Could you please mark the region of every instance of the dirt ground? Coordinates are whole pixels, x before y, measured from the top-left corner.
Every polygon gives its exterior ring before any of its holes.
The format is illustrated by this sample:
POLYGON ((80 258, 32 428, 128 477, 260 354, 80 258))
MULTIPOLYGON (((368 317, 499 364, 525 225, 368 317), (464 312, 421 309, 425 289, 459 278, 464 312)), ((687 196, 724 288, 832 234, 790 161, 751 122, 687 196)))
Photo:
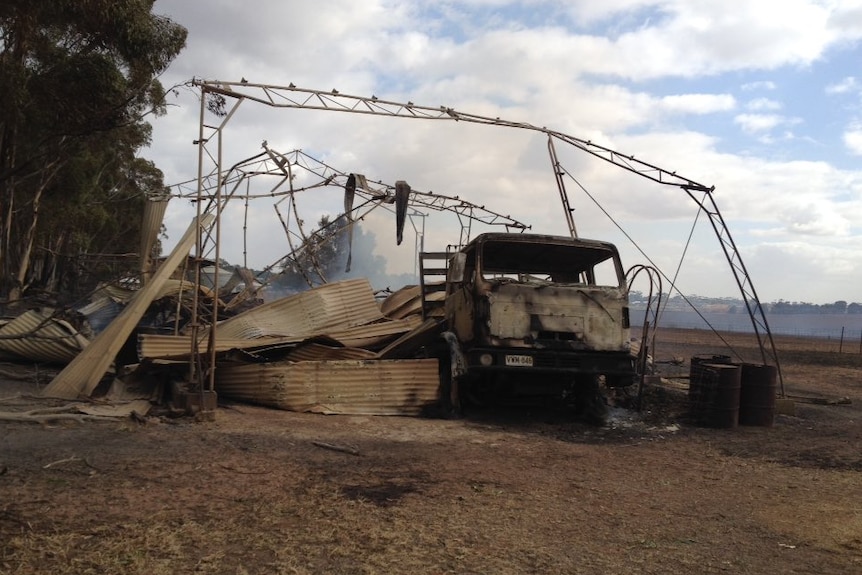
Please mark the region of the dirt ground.
MULTIPOLYGON (((54 573, 385 574, 503 574, 526 573, 643 574, 742 573, 765 574, 862 574, 862 355, 827 340, 778 339, 785 394, 794 398, 795 415, 778 415, 772 427, 707 428, 693 425, 687 414, 686 380, 670 378, 687 372, 691 355, 728 352, 711 333, 679 330, 660 333, 654 353, 665 382, 645 387, 642 411, 614 407, 607 426, 597 428, 573 421, 567 412, 533 409, 477 410, 458 420, 297 414, 241 404, 221 404, 213 422, 151 417, 141 421, 38 424, 0 421, 0 574, 54 573)), ((0 380, 0 410, 25 409, 26 395, 45 385, 44 377, 37 381, 0 380)), ((748 362, 758 360, 749 337, 724 336, 748 362)))

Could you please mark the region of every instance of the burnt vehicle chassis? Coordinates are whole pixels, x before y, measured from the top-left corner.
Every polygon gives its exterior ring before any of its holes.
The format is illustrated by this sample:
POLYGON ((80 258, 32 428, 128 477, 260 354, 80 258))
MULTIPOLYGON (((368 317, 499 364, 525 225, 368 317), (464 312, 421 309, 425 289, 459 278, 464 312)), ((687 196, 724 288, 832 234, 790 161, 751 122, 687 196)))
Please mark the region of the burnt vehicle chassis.
POLYGON ((635 360, 631 354, 628 297, 625 276, 616 247, 607 242, 546 235, 491 233, 481 235, 456 252, 447 255, 445 294, 440 307, 429 304, 431 288, 423 268, 423 292, 427 306, 426 315, 443 315, 446 327, 440 352, 443 398, 455 411, 470 403, 517 403, 573 404, 580 412, 595 411, 601 399, 599 392, 600 381, 611 387, 626 387, 635 381, 635 360))

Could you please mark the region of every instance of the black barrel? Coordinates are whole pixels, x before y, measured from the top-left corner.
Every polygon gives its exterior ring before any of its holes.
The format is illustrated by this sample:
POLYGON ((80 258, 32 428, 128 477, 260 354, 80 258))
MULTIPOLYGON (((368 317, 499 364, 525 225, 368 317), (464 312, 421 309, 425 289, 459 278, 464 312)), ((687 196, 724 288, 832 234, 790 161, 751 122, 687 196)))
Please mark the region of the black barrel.
POLYGON ((703 364, 732 364, 731 357, 726 355, 704 354, 691 356, 690 363, 690 371, 688 397, 690 414, 695 421, 701 420, 703 410, 708 406, 708 399, 702 396, 702 382, 705 370, 703 364))
POLYGON ((741 384, 739 406, 739 424, 747 426, 760 426, 769 427, 773 425, 776 407, 777 385, 777 367, 768 365, 743 363, 741 367, 741 384))
POLYGON ((724 428, 737 428, 739 417, 739 406, 741 382, 741 366, 732 364, 713 364, 703 363, 700 384, 700 404, 696 412, 696 422, 707 427, 724 428))

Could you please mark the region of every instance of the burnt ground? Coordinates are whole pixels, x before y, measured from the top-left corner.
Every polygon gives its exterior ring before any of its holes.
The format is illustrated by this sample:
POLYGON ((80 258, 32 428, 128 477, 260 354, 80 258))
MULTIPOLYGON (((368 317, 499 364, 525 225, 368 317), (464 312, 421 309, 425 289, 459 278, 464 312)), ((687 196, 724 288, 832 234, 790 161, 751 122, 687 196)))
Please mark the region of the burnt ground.
MULTIPOLYGON (((480 410, 456 420, 300 414, 238 404, 221 404, 213 422, 151 417, 143 421, 38 424, 0 421, 0 573, 147 573, 303 574, 578 573, 592 574, 791 573, 862 573, 862 354, 836 351, 835 341, 778 339, 786 395, 795 397, 795 415, 778 415, 772 427, 705 428, 689 421, 684 379, 646 387, 642 411, 613 408, 608 426, 597 428, 573 421, 568 413, 533 409, 480 410)), ((707 332, 669 331, 659 335, 656 357, 665 376, 685 373, 690 355, 727 351, 707 332), (664 362, 685 357, 683 367, 664 362)), ((0 409, 18 408, 43 382, 0 380, 0 409)), ((755 350, 737 336, 727 336, 748 359, 755 350)))

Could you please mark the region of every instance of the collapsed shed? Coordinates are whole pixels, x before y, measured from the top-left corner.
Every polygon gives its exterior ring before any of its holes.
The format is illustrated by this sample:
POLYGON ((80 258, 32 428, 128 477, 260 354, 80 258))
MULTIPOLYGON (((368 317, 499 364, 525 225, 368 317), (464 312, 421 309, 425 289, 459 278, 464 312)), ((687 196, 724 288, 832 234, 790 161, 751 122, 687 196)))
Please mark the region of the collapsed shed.
MULTIPOLYGON (((172 394, 195 393, 194 382, 178 380, 177 376, 203 350, 212 350, 216 359, 216 392, 225 397, 287 410, 374 415, 418 415, 432 408, 437 402, 439 382, 437 359, 403 359, 406 350, 415 351, 429 336, 443 330, 437 323, 422 323, 417 286, 406 287, 391 296, 396 303, 378 302, 369 281, 363 278, 330 283, 250 308, 201 331, 179 329, 174 333, 148 333, 134 329, 152 302, 167 296, 181 297, 183 284, 169 278, 188 250, 199 227, 206 226, 208 219, 194 221, 181 241, 153 276, 133 297, 122 303, 123 309, 91 342, 73 330, 63 335, 81 346, 70 356, 48 358, 70 362, 42 392, 45 397, 76 399, 93 393, 128 338, 135 339, 138 364, 127 367, 132 380, 136 374, 160 372, 172 382, 172 394), (394 317, 383 312, 394 311, 394 317)), ((2 329, 9 330, 38 321, 39 316, 29 313, 2 329)), ((55 331, 63 324, 41 321, 55 331)))

